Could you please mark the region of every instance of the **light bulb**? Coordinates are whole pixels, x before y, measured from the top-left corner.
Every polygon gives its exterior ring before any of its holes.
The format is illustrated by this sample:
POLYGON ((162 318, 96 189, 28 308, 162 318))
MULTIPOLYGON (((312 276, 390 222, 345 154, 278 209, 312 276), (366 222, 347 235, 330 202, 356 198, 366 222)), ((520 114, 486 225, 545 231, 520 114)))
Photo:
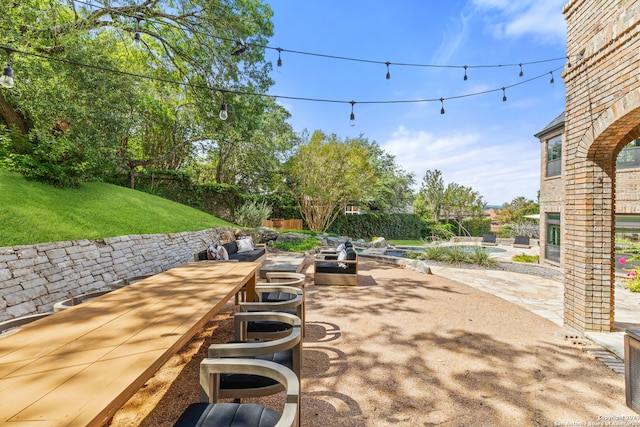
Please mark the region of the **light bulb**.
POLYGON ((228 116, 227 106, 225 102, 223 102, 220 109, 219 118, 224 121, 227 120, 228 116))
POLYGON ((14 86, 13 70, 10 64, 10 63, 5 67, 4 67, 2 75, 0 78, 0 85, 1 85, 6 88, 13 88, 14 86))

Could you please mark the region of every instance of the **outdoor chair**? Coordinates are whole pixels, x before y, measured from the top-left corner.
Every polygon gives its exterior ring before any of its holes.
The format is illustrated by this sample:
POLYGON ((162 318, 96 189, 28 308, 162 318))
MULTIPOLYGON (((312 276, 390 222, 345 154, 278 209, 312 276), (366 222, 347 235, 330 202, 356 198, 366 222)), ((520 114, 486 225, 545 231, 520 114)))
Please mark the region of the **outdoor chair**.
POLYGON ((108 289, 110 290, 105 290, 92 292, 84 294, 78 295, 69 299, 58 302, 54 304, 54 312, 58 312, 64 310, 81 303, 103 295, 112 291, 112 289, 108 289))
MULTIPOLYGON (((266 277, 267 283, 274 284, 281 286, 288 286, 300 288, 302 291, 302 305, 301 318, 304 332, 306 311, 305 310, 305 296, 306 292, 305 288, 306 278, 305 274, 290 272, 267 272, 266 277)), ((262 295, 262 302, 283 302, 291 299, 295 296, 287 293, 283 294, 278 292, 279 293, 269 293, 262 295)), ((258 285, 263 285, 263 282, 259 282, 258 285)))
MULTIPOLYGON (((295 315, 302 320, 302 307, 303 293, 302 289, 287 286, 277 285, 260 285, 256 287, 256 296, 259 301, 251 302, 241 302, 239 305, 241 311, 246 312, 258 312, 269 311, 284 312, 295 315), (267 302, 262 301, 262 296, 274 292, 290 295, 294 297, 285 301, 267 302)), ((288 323, 268 320, 264 321, 252 321, 247 324, 247 339, 275 339, 287 336, 291 327, 288 323)))
POLYGON ((173 427, 193 427, 197 426, 216 427, 242 426, 247 427, 299 427, 300 387, 299 378, 289 369, 276 363, 262 360, 240 359, 217 359, 207 358, 202 361, 200 367, 200 385, 201 403, 191 404, 182 414, 173 427), (286 392, 286 399, 281 414, 274 410, 257 404, 225 403, 218 403, 219 377, 225 373, 234 373, 263 376, 273 379, 282 385, 286 392))
POLYGON ((493 234, 484 234, 483 237, 481 244, 483 246, 495 246, 497 245, 496 240, 496 236, 493 234))
POLYGON ((20 329, 16 329, 21 326, 32 322, 39 319, 49 316, 53 312, 48 312, 44 313, 40 313, 31 315, 27 315, 7 320, 0 322, 0 335, 4 335, 9 334, 8 330, 16 330, 11 332, 12 333, 16 332, 20 329))
POLYGON ((529 248, 531 247, 530 242, 530 238, 527 236, 516 236, 513 245, 514 248, 529 248))
POLYGON ((128 278, 120 279, 116 281, 111 283, 110 286, 112 290, 119 289, 152 276, 152 274, 148 274, 150 275, 141 275, 128 278))
MULTIPOLYGON (((256 312, 254 313, 238 313, 234 316, 235 340, 225 344, 214 344, 209 346, 208 353, 208 358, 245 358, 265 360, 277 363, 291 369, 299 378, 301 373, 302 338, 301 333, 301 320, 296 316, 287 313, 267 312, 256 312), (248 323, 261 320, 275 321, 289 324, 291 328, 286 337, 269 341, 247 341, 248 323)), ((257 375, 235 374, 224 374, 220 376, 219 398, 234 398, 238 404, 241 398, 258 397, 274 394, 282 391, 282 386, 272 379, 257 375)))

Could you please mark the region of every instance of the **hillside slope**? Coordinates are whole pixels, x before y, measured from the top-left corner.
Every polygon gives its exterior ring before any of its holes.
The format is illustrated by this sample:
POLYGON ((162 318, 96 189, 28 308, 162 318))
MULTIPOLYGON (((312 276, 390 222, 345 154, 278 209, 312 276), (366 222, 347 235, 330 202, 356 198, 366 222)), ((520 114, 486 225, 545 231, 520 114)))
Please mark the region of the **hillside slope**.
POLYGON ((105 183, 84 183, 77 189, 62 189, 39 183, 25 180, 21 175, 0 169, 0 247, 58 241, 85 239, 95 239, 132 234, 149 234, 194 231, 220 226, 231 226, 232 224, 196 209, 149 194, 105 183))

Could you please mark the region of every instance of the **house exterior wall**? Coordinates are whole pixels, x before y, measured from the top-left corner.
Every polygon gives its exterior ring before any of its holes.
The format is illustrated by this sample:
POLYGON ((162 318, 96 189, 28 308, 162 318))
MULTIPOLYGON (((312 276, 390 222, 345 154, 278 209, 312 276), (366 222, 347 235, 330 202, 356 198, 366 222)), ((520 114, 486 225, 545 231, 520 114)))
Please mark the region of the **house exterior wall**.
POLYGON ((565 128, 565 197, 562 247, 565 285, 564 300, 564 321, 568 326, 584 331, 612 331, 614 322, 614 222, 615 204, 614 193, 616 184, 615 159, 619 151, 627 144, 640 136, 640 82, 637 64, 640 45, 640 3, 636 0, 569 0, 563 11, 567 24, 567 55, 571 66, 566 65, 563 75, 566 87, 565 128))
MULTIPOLYGON (((548 140, 564 133, 564 125, 560 129, 556 129, 544 134, 539 135, 541 144, 541 157, 540 175, 541 177, 539 202, 540 206, 540 263, 556 266, 562 266, 562 254, 561 254, 559 263, 552 262, 545 259, 545 254, 547 253, 546 222, 546 215, 549 213, 559 213, 561 218, 561 229, 564 229, 562 222, 564 218, 564 182, 565 164, 561 165, 561 174, 547 178, 547 156, 548 140)), ((564 153, 564 139, 563 142, 563 154, 561 158, 563 163, 565 158, 564 153)))
MULTIPOLYGON (((564 125, 560 128, 553 130, 548 133, 541 133, 537 135, 540 140, 541 156, 540 174, 541 178, 540 189, 540 263, 555 266, 564 267, 561 251, 560 263, 549 260, 545 257, 547 246, 546 231, 547 227, 546 218, 547 213, 559 213, 561 217, 561 229, 564 230, 565 181, 566 167, 564 163, 566 157, 562 156, 562 174, 546 178, 546 157, 548 140, 564 133, 564 125)), ((640 214, 640 168, 616 169, 615 206, 615 214, 640 214)))

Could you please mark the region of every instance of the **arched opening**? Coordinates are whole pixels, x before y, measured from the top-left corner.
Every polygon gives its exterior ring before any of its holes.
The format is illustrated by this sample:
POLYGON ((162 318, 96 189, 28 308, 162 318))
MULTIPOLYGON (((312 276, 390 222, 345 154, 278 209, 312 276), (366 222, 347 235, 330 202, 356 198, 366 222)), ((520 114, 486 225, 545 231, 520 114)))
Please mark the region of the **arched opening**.
MULTIPOLYGON (((640 97, 640 87, 631 91, 607 108, 587 128, 582 137, 566 148, 573 153, 567 161, 566 197, 566 230, 564 255, 565 261, 565 324, 579 330, 611 332, 614 328, 615 263, 616 185, 616 158, 623 148, 640 136, 640 108, 637 101, 640 97)), ((640 214, 640 206, 632 201, 631 209, 640 214)))

